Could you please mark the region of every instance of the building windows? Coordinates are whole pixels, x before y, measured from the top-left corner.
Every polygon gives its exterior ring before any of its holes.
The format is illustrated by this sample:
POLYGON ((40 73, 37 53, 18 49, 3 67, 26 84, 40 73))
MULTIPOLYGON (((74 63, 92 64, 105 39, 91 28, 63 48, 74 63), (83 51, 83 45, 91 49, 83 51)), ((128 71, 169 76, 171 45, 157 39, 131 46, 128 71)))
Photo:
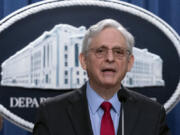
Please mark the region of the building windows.
POLYGON ((77 80, 77 84, 80 84, 80 81, 78 77, 77 80))
POLYGON ((45 75, 45 81, 47 85, 49 81, 48 82, 49 78, 48 74, 45 75))
POLYGON ((46 54, 46 49, 44 45, 43 48, 43 67, 45 67, 46 62, 45 64, 46 60, 45 62, 46 56, 45 58, 46 54))
POLYGON ((64 58, 67 59, 68 57, 67 53, 66 55, 65 53, 64 58))
POLYGON ((68 65, 68 61, 67 63, 68 59, 67 61, 68 55, 66 53, 64 56, 64 62, 65 60, 64 65, 66 68, 68 65))
POLYGON ((65 62, 65 67, 69 66, 68 65, 68 62, 65 62))
POLYGON ((64 84, 68 84, 68 79, 66 77, 64 80, 64 84))
POLYGON ((78 61, 79 54, 79 50, 77 42, 75 45, 75 66, 78 67, 79 65, 79 59, 78 61))
POLYGON ((38 80, 37 79, 33 80, 35 81, 35 85, 38 86, 38 80))
POLYGON ((82 74, 86 75, 88 74, 84 71, 84 73, 82 74))
POLYGON ((68 74, 68 71, 67 70, 64 72, 65 76, 69 75, 68 74))
POLYGON ((64 47, 65 52, 66 51, 68 51, 68 46, 66 44, 64 47))

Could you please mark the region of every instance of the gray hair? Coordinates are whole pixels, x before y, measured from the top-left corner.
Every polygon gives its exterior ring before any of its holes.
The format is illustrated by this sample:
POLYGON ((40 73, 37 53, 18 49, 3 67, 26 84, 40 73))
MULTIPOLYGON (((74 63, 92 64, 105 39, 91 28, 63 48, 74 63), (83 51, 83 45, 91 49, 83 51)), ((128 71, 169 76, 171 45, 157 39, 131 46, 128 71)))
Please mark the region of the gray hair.
POLYGON ((105 19, 101 21, 96 24, 91 26, 87 31, 85 35, 82 43, 83 43, 82 49, 82 53, 86 54, 85 53, 87 50, 88 52, 89 46, 93 38, 94 37, 104 29, 108 27, 112 27, 120 31, 125 38, 127 43, 128 51, 129 49, 130 53, 132 53, 132 49, 134 45, 134 38, 132 34, 125 29, 127 28, 124 28, 121 24, 116 21, 112 19, 105 19))

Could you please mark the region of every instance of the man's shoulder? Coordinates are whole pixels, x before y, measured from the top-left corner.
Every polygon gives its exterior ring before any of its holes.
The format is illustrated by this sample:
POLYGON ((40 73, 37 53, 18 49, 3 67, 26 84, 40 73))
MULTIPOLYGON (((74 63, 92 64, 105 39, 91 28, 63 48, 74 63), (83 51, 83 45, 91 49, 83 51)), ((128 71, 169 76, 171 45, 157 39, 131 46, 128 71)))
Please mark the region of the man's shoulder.
POLYGON ((81 87, 80 89, 72 89, 72 90, 56 96, 54 97, 49 98, 45 101, 42 103, 41 104, 42 108, 44 106, 52 108, 51 107, 61 106, 59 105, 65 106, 71 102, 75 102, 81 99, 83 91, 81 87))
POLYGON ((126 88, 126 89, 129 94, 129 96, 130 100, 131 100, 136 103, 139 104, 143 107, 144 106, 148 107, 152 106, 153 107, 160 108, 163 106, 157 101, 153 99, 155 98, 149 97, 148 97, 138 92, 131 90, 130 90, 126 88))

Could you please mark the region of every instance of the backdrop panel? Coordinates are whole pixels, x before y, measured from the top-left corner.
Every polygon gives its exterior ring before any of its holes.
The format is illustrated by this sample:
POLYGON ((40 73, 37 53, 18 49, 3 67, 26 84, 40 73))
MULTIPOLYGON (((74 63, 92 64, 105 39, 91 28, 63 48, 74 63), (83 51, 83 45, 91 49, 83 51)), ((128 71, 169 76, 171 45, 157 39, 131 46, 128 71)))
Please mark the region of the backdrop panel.
MULTIPOLYGON (((154 56, 158 56, 158 60, 161 60, 160 64, 162 67, 162 80, 164 81, 163 85, 159 85, 137 86, 139 85, 129 86, 132 90, 137 91, 157 100, 164 105, 167 111, 171 110, 179 100, 179 87, 178 89, 180 70, 179 56, 180 50, 179 46, 180 42, 178 34, 167 24, 159 18, 151 13, 143 9, 124 2, 100 1, 87 2, 83 1, 49 1, 44 2, 40 2, 17 11, 5 18, 0 23, 0 48, 1 52, 0 57, 0 63, 4 63, 7 65, 7 60, 11 62, 11 59, 20 55, 23 56, 22 53, 15 53, 18 52, 22 52, 23 48, 33 45, 42 38, 46 39, 55 35, 52 31, 62 23, 77 29, 83 26, 83 30, 85 30, 91 25, 105 18, 112 18, 119 21, 121 23, 135 36, 136 42, 135 46, 143 52, 143 51, 154 56), (46 31, 47 34, 42 34, 46 31)), ((30 131, 32 131, 36 108, 38 107, 39 103, 49 97, 66 92, 71 91, 71 89, 65 89, 61 87, 48 86, 45 88, 41 86, 32 86, 31 84, 25 85, 17 85, 17 76, 10 81, 10 83, 2 83, 5 71, 2 64, 1 67, 1 94, 0 101, 3 106, 1 106, 1 113, 16 124, 30 131), (18 117, 14 116, 15 113, 18 117)), ((32 66, 33 50, 30 50, 29 61, 29 65, 32 66)), ((15 67, 6 71, 16 73, 17 64, 15 67)), ((29 76, 31 76, 32 70, 29 66, 29 76)), ((159 72, 159 68, 152 70, 159 72)), ((65 50, 60 50, 60 55, 65 50)), ((58 66, 65 63, 60 62, 58 66)), ((40 51, 43 53, 43 46, 40 51)), ((65 82, 64 77, 61 81, 65 82)), ((10 68, 14 66, 6 66, 10 68)), ((47 78, 46 73, 44 78, 47 78)), ((36 84, 37 80, 33 82, 36 84)), ((22 68, 21 71, 26 68, 22 68)), ((25 81, 22 78, 21 81, 25 81)), ((72 86, 67 88, 73 88, 72 86)), ((33 80, 31 77, 30 80, 33 80)))

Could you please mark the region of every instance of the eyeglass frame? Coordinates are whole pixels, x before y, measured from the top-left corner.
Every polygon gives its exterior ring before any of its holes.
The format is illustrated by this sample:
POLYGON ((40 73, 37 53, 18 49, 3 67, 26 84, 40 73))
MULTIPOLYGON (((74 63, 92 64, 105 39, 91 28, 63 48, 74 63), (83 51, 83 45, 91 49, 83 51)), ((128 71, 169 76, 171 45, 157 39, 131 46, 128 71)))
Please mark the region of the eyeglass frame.
POLYGON ((91 51, 93 51, 93 52, 97 58, 103 58, 107 57, 109 50, 111 50, 114 57, 120 59, 121 59, 127 55, 131 55, 131 51, 129 49, 121 47, 115 47, 111 49, 104 46, 97 48, 90 48, 86 51, 88 52, 91 51), (104 49, 105 53, 104 51, 104 54, 100 54, 100 53, 98 55, 98 49, 100 51, 100 49, 104 49), (121 54, 115 53, 119 51, 123 51, 123 54, 121 54))

